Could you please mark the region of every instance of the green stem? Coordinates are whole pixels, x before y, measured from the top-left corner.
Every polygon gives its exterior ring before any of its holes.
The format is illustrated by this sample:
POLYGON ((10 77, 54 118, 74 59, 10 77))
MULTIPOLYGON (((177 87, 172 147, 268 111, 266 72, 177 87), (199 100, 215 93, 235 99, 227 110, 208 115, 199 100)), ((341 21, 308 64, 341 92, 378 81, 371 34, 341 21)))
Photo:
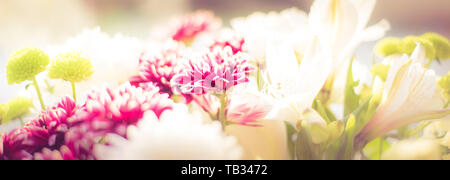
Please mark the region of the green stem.
POLYGON ((22 116, 19 116, 19 119, 21 123, 21 126, 24 126, 25 124, 24 120, 23 120, 22 116))
POLYGON ((76 102, 77 101, 76 94, 76 89, 75 82, 71 82, 73 97, 74 101, 76 102))
POLYGON ((39 98, 40 103, 42 110, 45 110, 45 105, 42 97, 41 92, 38 85, 36 78, 33 78, 33 84, 36 90, 37 94, 39 98))
POLYGON ((223 130, 224 128, 225 130, 226 122, 226 112, 225 112, 227 105, 227 100, 226 93, 222 94, 218 96, 220 100, 220 104, 221 104, 219 111, 219 121, 221 122, 223 130))
POLYGON ((380 161, 382 156, 383 150, 383 145, 385 138, 384 136, 381 136, 380 139, 379 154, 379 159, 380 161))

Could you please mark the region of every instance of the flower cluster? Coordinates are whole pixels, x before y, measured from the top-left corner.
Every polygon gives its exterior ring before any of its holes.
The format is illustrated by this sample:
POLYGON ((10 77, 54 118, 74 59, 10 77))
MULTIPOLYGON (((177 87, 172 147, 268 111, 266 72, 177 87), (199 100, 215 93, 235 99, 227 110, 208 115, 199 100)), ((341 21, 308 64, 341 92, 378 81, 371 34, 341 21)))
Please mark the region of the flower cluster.
POLYGON ((99 29, 87 30, 64 44, 50 48, 47 52, 34 47, 24 48, 12 54, 5 69, 10 84, 31 81, 24 87, 33 86, 36 92, 25 91, 18 97, 0 105, 0 160, 29 160, 164 159, 190 160, 279 159, 303 160, 342 159, 450 159, 450 75, 449 71, 450 45, 449 39, 436 33, 428 33, 400 38, 394 37, 382 38, 391 26, 385 19, 367 28, 376 0, 315 0, 308 14, 296 8, 266 13, 259 12, 231 20, 229 28, 221 26, 221 20, 210 11, 199 11, 176 19, 160 37, 140 40, 119 35, 111 37, 99 29), (361 42, 379 40, 371 55, 352 58, 361 42), (60 84, 61 79, 71 83, 73 98, 67 97, 67 84, 60 84), (373 58, 373 65, 367 68, 361 60, 373 58), (48 103, 53 99, 61 99, 53 106, 45 106, 44 99, 48 103), (41 109, 35 108, 35 97, 39 97, 41 109), (75 82, 80 92, 77 99, 75 82))

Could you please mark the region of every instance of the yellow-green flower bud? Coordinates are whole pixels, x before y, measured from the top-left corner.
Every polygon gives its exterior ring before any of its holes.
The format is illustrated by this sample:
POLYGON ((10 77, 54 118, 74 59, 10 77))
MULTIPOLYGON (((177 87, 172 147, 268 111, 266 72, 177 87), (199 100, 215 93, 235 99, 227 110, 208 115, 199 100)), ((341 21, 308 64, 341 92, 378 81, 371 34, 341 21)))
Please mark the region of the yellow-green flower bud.
POLYGON ((7 106, 9 107, 7 114, 2 119, 2 123, 7 123, 12 120, 19 117, 29 113, 30 111, 30 109, 34 107, 31 99, 27 97, 16 97, 8 102, 7 106))
POLYGON ((380 77, 383 81, 385 81, 387 77, 390 66, 389 65, 381 64, 377 64, 373 66, 372 66, 371 70, 370 70, 373 75, 376 76, 380 77))
POLYGON ((401 42, 401 51, 405 54, 412 55, 417 45, 417 43, 419 43, 425 48, 426 54, 426 58, 430 60, 431 60, 435 59, 436 55, 436 51, 434 47, 432 42, 426 39, 415 36, 406 36, 408 37, 403 38, 401 42))
POLYGON ((8 59, 7 70, 6 70, 8 82, 9 84, 20 83, 27 80, 33 80, 37 74, 41 73, 41 72, 45 71, 46 67, 49 63, 49 58, 47 54, 43 51, 37 48, 33 47, 27 47, 13 53, 8 59))
POLYGON ((431 42, 433 45, 436 51, 436 58, 440 60, 445 60, 450 59, 450 43, 448 39, 436 33, 427 33, 423 35, 422 34, 421 38, 425 39, 431 42))
POLYGON ((396 54, 402 54, 400 47, 401 47, 401 38, 387 37, 378 42, 375 48, 376 53, 384 57, 396 54))
POLYGON ((449 72, 438 81, 438 85, 442 88, 444 96, 447 98, 450 98, 450 72, 449 72))
POLYGON ((79 52, 68 52, 70 53, 65 53, 58 56, 52 61, 49 70, 48 74, 50 78, 55 79, 62 79, 71 82, 80 82, 89 79, 93 73, 93 67, 89 58, 83 55, 79 52))

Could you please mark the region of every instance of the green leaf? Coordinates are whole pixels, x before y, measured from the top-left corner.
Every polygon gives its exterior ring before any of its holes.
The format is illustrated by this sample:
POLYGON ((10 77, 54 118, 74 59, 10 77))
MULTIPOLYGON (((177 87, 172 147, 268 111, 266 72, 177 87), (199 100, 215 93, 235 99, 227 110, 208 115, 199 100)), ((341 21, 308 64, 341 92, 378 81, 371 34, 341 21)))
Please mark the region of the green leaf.
POLYGON ((286 121, 284 122, 287 130, 287 139, 289 152, 292 159, 295 159, 295 154, 296 156, 295 149, 295 145, 296 143, 292 137, 297 134, 297 131, 295 127, 289 122, 286 121))
POLYGON ((336 159, 351 159, 353 156, 355 151, 354 146, 354 138, 366 123, 364 119, 365 115, 367 111, 369 106, 369 102, 371 98, 368 99, 352 113, 344 118, 345 126, 344 134, 340 137, 336 143, 330 147, 334 148, 334 153, 330 154, 328 154, 328 156, 336 159))
POLYGON ((368 143, 363 150, 364 155, 368 158, 372 160, 380 160, 381 158, 382 153, 386 150, 390 148, 390 143, 383 138, 381 137, 379 137, 368 143))
POLYGON ((304 128, 298 133, 296 145, 296 151, 297 159, 300 160, 319 160, 320 158, 316 151, 312 142, 312 139, 308 131, 310 131, 306 128, 304 128))
POLYGON ((337 119, 334 114, 328 107, 324 106, 318 98, 316 98, 313 103, 313 109, 328 123, 326 124, 333 122, 337 120, 337 119))
POLYGON ((352 64, 354 60, 354 57, 350 62, 347 73, 346 84, 345 88, 344 101, 344 116, 347 116, 359 107, 359 96, 355 93, 354 89, 359 83, 360 82, 355 82, 353 78, 352 68, 352 64))

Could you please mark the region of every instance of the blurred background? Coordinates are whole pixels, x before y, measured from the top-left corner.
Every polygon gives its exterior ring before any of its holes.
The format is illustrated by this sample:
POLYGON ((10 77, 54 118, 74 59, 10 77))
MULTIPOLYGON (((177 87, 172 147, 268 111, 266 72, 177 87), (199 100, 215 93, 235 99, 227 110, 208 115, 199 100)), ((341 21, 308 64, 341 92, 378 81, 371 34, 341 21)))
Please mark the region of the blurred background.
MULTIPOLYGON (((0 95, 0 103, 10 98, 2 92, 14 90, 14 86, 6 90, 7 85, 5 74, 6 59, 16 49, 30 45, 44 47, 53 44, 63 43, 66 39, 79 33, 85 28, 100 26, 102 30, 111 34, 119 33, 140 38, 148 38, 151 27, 163 23, 173 17, 199 9, 205 9, 210 10, 223 19, 224 24, 228 25, 229 20, 234 17, 246 16, 255 11, 276 11, 295 6, 307 12, 313 0, 63 0, 0 0, 0 95)), ((388 34, 392 36, 403 36, 411 34, 419 35, 425 32, 433 31, 450 38, 450 0, 378 0, 370 25, 384 18, 390 21, 392 27, 388 34)), ((370 60, 373 43, 368 43, 361 46, 357 53, 366 54, 368 58, 362 57, 370 60)), ((444 68, 448 71, 449 65, 444 68)))

